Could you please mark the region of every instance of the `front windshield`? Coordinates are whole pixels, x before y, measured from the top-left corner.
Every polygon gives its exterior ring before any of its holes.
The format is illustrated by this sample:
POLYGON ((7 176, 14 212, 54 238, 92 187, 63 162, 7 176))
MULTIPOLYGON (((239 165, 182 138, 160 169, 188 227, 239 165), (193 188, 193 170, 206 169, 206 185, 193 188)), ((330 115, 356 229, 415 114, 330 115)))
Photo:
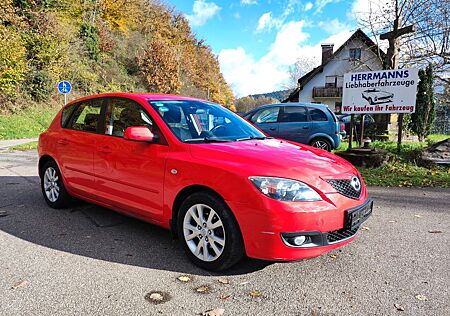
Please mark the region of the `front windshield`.
POLYGON ((158 101, 148 100, 149 104, 156 110, 177 138, 184 142, 201 142, 224 141, 236 141, 240 140, 265 138, 264 134, 243 119, 229 110, 219 105, 205 102, 189 100, 166 100, 158 101))

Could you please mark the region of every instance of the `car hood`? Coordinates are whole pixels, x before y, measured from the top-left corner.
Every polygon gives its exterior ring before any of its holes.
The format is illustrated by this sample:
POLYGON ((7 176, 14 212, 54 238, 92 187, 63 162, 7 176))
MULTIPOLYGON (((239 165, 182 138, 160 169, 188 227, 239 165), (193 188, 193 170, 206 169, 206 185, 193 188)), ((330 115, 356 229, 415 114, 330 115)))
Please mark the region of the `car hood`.
POLYGON ((378 96, 386 97, 388 96, 392 96, 393 94, 389 92, 382 91, 374 93, 378 96))
POLYGON ((356 169, 349 163, 345 160, 335 155, 328 152, 305 145, 285 141, 276 139, 267 139, 265 140, 253 140, 236 142, 201 144, 192 144, 191 149, 192 156, 197 160, 201 160, 208 161, 216 167, 221 166, 245 176, 266 176, 281 177, 299 180, 318 187, 323 187, 323 180, 328 179, 343 179, 348 178, 357 173, 356 169))

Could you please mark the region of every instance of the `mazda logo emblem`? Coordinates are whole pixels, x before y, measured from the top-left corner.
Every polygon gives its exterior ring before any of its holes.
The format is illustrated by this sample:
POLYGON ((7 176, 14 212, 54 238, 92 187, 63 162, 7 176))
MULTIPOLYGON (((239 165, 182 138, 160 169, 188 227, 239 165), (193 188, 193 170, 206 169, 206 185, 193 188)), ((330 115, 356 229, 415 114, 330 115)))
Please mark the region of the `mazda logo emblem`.
POLYGON ((351 183, 350 183, 354 190, 358 192, 361 190, 361 183, 358 177, 354 176, 353 176, 351 180, 351 183))

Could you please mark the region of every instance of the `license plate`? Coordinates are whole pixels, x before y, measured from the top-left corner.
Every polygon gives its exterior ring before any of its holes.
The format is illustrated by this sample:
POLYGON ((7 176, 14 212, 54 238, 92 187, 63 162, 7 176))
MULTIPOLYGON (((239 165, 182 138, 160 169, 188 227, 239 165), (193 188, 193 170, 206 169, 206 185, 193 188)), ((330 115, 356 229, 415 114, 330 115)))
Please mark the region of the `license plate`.
POLYGON ((373 206, 373 201, 369 201, 369 202, 365 204, 361 207, 359 207, 355 209, 346 211, 345 216, 345 228, 351 229, 351 230, 355 229, 360 226, 363 222, 367 220, 370 215, 372 214, 373 206))

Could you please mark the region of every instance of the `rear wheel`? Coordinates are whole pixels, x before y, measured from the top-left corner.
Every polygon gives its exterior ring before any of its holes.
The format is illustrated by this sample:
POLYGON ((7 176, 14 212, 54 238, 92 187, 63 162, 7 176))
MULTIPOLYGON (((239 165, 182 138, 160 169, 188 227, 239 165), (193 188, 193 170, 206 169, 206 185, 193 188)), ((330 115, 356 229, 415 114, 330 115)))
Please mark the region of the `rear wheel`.
POLYGON ((322 138, 317 138, 312 141, 311 141, 310 145, 314 147, 322 149, 327 151, 331 151, 332 150, 332 146, 330 142, 326 139, 322 138))
POLYGON ((56 163, 52 160, 45 163, 42 170, 41 183, 41 187, 44 198, 47 204, 51 207, 56 209, 63 208, 68 206, 70 202, 70 196, 65 189, 60 171, 56 163))
POLYGON ((218 271, 227 269, 238 262, 244 255, 244 248, 240 230, 237 222, 227 205, 218 197, 208 192, 199 192, 191 195, 182 203, 178 216, 178 224, 177 222, 178 235, 182 240, 183 246, 188 257, 194 264, 204 269, 218 271))

